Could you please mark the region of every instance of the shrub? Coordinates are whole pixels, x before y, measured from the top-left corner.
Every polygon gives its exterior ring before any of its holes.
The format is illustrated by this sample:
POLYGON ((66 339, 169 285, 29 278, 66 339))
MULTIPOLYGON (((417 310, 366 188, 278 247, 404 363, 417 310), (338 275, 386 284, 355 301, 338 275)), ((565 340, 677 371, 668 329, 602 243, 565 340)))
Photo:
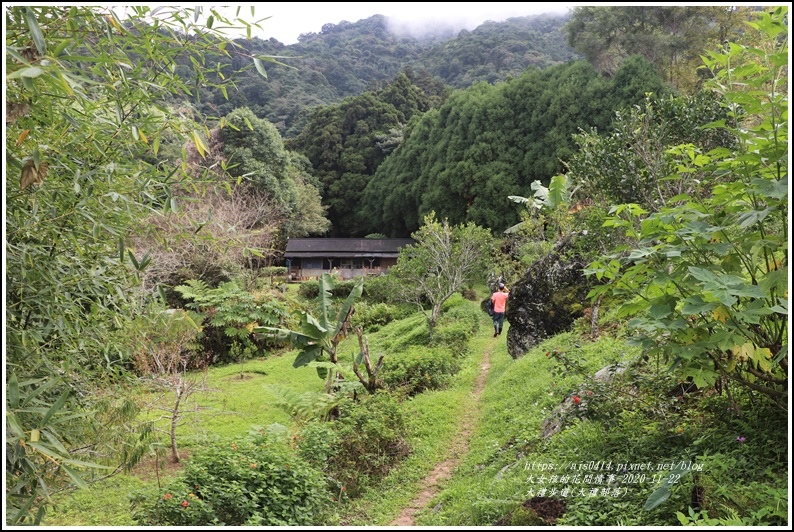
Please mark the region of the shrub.
POLYGON ((316 523, 328 499, 323 475, 280 444, 260 439, 239 442, 221 442, 210 445, 195 454, 174 482, 162 490, 149 490, 133 496, 134 518, 141 525, 247 525, 280 526, 310 525, 316 523))
POLYGON ((385 303, 368 304, 364 302, 358 302, 355 307, 355 312, 351 319, 351 323, 355 326, 359 326, 369 332, 377 331, 381 326, 385 325, 395 319, 395 308, 385 303))
POLYGON ((424 346, 428 345, 430 341, 430 332, 426 320, 423 315, 416 313, 415 314, 399 322, 391 324, 380 332, 379 337, 379 341, 380 347, 386 350, 390 353, 398 353, 408 348, 408 347, 417 345, 424 346))
POLYGON ((298 289, 298 295, 302 298, 309 300, 312 300, 317 298, 319 294, 319 281, 313 280, 309 280, 307 281, 302 281, 298 289))
POLYGON ((124 328, 115 332, 117 344, 135 346, 130 357, 131 366, 137 375, 141 375, 153 372, 152 366, 157 354, 161 354, 171 359, 178 359, 185 363, 186 369, 200 369, 206 364, 200 349, 202 315, 191 311, 179 310, 166 311, 152 307, 150 312, 136 316, 133 320, 126 323, 124 328))
POLYGON ((399 354, 393 354, 387 358, 383 370, 383 381, 390 389, 401 389, 412 396, 427 390, 440 389, 446 386, 454 375, 460 370, 460 365, 450 350, 443 348, 412 347, 399 354))
POLYGON ((339 437, 333 427, 333 423, 321 421, 316 421, 308 423, 302 427, 298 434, 293 437, 297 447, 298 456, 314 467, 324 471, 328 468, 330 459, 336 455, 339 451, 339 437))
MULTIPOLYGON (((309 280, 301 282, 298 291, 299 296, 309 300, 317 299, 319 295, 319 280, 309 280)), ((331 290, 332 297, 337 298, 345 298, 353 289, 358 279, 349 279, 351 280, 339 281, 335 281, 331 290)))
POLYGON ((378 275, 380 276, 368 277, 365 279, 363 296, 365 300, 375 303, 388 303, 392 302, 393 286, 394 281, 389 275, 378 275))
POLYGON ((455 304, 444 308, 440 323, 453 322, 459 322, 465 324, 467 330, 472 334, 479 330, 482 316, 481 309, 477 306, 473 306, 469 304, 455 304))
POLYGON ((163 525, 172 526, 199 526, 213 524, 217 524, 216 517, 212 509, 205 500, 199 498, 189 486, 180 480, 176 480, 166 485, 160 490, 147 490, 136 492, 131 497, 133 508, 133 518, 138 525, 145 526, 163 525))
POLYGON ((341 484, 343 492, 350 496, 356 495, 373 480, 383 478, 396 463, 411 452, 405 436, 406 430, 399 399, 396 395, 384 391, 380 391, 359 401, 345 400, 340 406, 340 417, 332 423, 338 441, 338 450, 329 456, 328 465, 328 475, 341 484))
POLYGON ((463 287, 460 292, 463 297, 468 300, 472 301, 476 301, 478 297, 476 290, 472 287, 463 287))
POLYGON ((469 351, 469 339, 472 333, 469 327, 466 323, 454 322, 452 323, 437 326, 434 331, 431 345, 438 347, 447 348, 458 357, 464 357, 469 351))
POLYGON ((478 331, 481 324, 482 315, 479 307, 468 304, 460 294, 455 294, 447 300, 442 308, 442 313, 438 323, 434 330, 431 345, 436 346, 447 347, 458 356, 463 356, 469 352, 468 341, 473 334, 478 331))
POLYGON ((204 314, 204 332, 203 343, 206 350, 211 354, 213 363, 225 363, 251 357, 258 351, 271 345, 268 340, 259 338, 252 332, 252 328, 257 325, 270 326, 281 323, 286 315, 286 307, 280 300, 273 298, 267 293, 253 294, 241 288, 234 282, 224 283, 215 288, 211 288, 201 280, 191 280, 175 288, 186 299, 192 301, 186 306, 204 314))

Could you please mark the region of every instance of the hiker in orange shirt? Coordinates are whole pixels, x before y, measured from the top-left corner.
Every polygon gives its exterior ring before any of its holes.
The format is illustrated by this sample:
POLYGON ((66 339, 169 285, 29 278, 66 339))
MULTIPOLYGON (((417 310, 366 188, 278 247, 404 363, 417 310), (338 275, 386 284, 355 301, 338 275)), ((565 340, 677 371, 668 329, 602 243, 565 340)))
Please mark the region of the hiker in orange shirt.
POLYGON ((493 312, 494 338, 501 334, 504 321, 506 304, 510 292, 506 287, 504 283, 499 283, 497 291, 492 294, 491 299, 493 303, 494 313, 493 312))

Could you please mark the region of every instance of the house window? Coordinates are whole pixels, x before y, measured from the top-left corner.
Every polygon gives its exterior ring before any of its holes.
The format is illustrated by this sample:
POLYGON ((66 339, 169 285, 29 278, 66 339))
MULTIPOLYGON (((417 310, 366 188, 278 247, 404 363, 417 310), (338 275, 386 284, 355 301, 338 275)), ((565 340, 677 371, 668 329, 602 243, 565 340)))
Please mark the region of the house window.
POLYGON ((307 258, 303 258, 301 261, 301 267, 304 269, 322 269, 322 259, 307 258))

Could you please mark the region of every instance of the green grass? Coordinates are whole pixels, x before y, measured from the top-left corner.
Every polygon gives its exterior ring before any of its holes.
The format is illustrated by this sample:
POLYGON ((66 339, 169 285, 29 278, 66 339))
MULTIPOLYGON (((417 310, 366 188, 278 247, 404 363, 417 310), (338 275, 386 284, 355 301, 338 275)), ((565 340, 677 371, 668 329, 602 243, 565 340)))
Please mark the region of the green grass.
MULTIPOLYGON (((538 494, 538 488, 556 486, 547 479, 542 485, 531 464, 551 465, 561 474, 599 460, 612 463, 614 473, 618 463, 659 465, 689 459, 702 466, 702 472, 685 475, 671 490, 670 498, 655 509, 643 510, 646 500, 662 483, 650 475, 640 482, 616 484, 626 489, 617 496, 582 496, 571 483, 573 494, 555 496, 568 504, 558 526, 680 526, 682 518, 699 525, 742 525, 781 524, 788 512, 786 481, 788 461, 781 453, 780 434, 773 426, 785 426, 786 416, 734 386, 731 397, 711 391, 688 394, 681 401, 674 392, 676 381, 663 365, 657 369, 654 364, 642 365, 630 371, 625 380, 600 387, 587 377, 615 360, 634 360, 640 353, 619 339, 604 337, 588 343, 573 333, 563 333, 539 345, 517 360, 510 359, 500 345, 491 357, 492 364, 487 388, 483 396, 481 423, 471 442, 469 453, 442 492, 415 518, 418 526, 490 526, 519 509, 521 504, 538 494), (593 405, 587 416, 567 418, 560 432, 547 439, 541 437, 541 422, 572 393, 582 394, 593 405), (704 513, 690 512, 695 482, 702 493, 704 513), (579 362, 579 370, 563 368, 562 359, 579 362), (737 437, 753 433, 753 448, 748 441, 739 443, 737 437), (586 395, 589 386, 595 391, 593 396, 586 395)), ((586 492, 597 484, 586 484, 586 492)))
POLYGON ((127 497, 131 492, 144 486, 144 481, 136 477, 127 475, 118 475, 69 494, 64 494, 55 497, 56 507, 47 513, 41 525, 48 526, 97 526, 101 527, 120 526, 136 526, 130 514, 130 504, 127 497))
MULTIPOLYGON (((306 367, 295 368, 291 365, 297 352, 290 351, 281 355, 211 368, 207 372, 208 391, 196 393, 183 406, 186 413, 177 431, 178 448, 182 456, 189 455, 192 449, 214 439, 241 438, 257 427, 266 427, 276 422, 291 429, 293 421, 287 413, 275 405, 275 401, 265 387, 269 384, 285 385, 298 392, 323 390, 323 381, 318 377, 315 369, 306 367), (244 378, 240 379, 241 370, 244 378)), ((133 474, 121 474, 94 484, 89 489, 59 496, 59 505, 45 516, 44 524, 54 526, 135 525, 131 518, 128 497, 133 489, 143 487, 146 482, 133 474)), ((152 409, 142 411, 141 419, 152 419, 163 413, 152 409)), ((166 434, 159 434, 158 440, 166 449, 170 440, 166 434)), ((160 430, 168 430, 168 420, 161 420, 156 424, 160 430)), ((142 395, 142 401, 150 401, 156 394, 142 395)), ((148 482, 156 482, 154 475, 147 471, 148 482)), ((166 400, 159 400, 161 406, 170 406, 166 400)))
MULTIPOLYGON (((572 331, 545 341, 515 361, 507 353, 505 336, 492 338, 489 320, 483 314, 480 329, 470 341, 468 353, 461 360, 462 368, 446 389, 425 392, 402 402, 409 429, 410 455, 376 485, 366 487, 359 497, 337 508, 334 524, 357 526, 388 526, 422 489, 424 480, 437 464, 449 457, 449 444, 460 430, 464 414, 477 408, 477 423, 467 451, 451 479, 443 483, 441 493, 416 515, 416 526, 490 526, 514 512, 539 485, 529 464, 577 464, 600 460, 618 462, 662 462, 685 458, 689 452, 706 470, 686 477, 673 490, 669 500, 650 512, 641 509, 657 485, 649 482, 634 486, 620 497, 569 497, 566 512, 557 524, 571 526, 612 525, 672 526, 687 519, 696 524, 774 524, 785 518, 788 509, 787 452, 779 431, 787 420, 734 388, 730 401, 724 394, 693 394, 679 402, 664 389, 671 378, 663 368, 647 367, 630 377, 620 394, 607 385, 588 398, 598 415, 587 419, 567 418, 561 431, 549 439, 541 438, 541 424, 571 393, 582 393, 587 377, 612 362, 636 359, 639 353, 622 339, 605 335, 593 342, 572 331), (490 351, 490 369, 483 394, 476 404, 472 391, 485 351, 490 351), (696 480, 707 495, 703 513, 689 512, 690 494, 696 480), (746 443, 736 442, 739 435, 747 438, 746 443)), ((241 438, 254 428, 278 423, 292 429, 295 425, 264 387, 274 383, 298 392, 323 391, 323 383, 313 368, 292 368, 295 351, 276 356, 210 369, 206 377, 213 391, 196 395, 187 406, 201 409, 188 415, 178 432, 179 448, 188 451, 214 438, 241 438)), ((58 507, 44 517, 47 526, 123 526, 132 524, 127 496, 132 491, 154 480, 151 475, 144 481, 132 475, 120 475, 73 494, 57 497, 58 507)), ((368 334, 372 355, 398 356, 405 346, 423 341, 428 329, 423 315, 415 314, 368 334)), ((358 347, 355 334, 340 343, 340 358, 346 365, 358 347)), ((461 300, 458 304, 476 307, 479 303, 461 300)))
POLYGON ((295 392, 323 391, 323 381, 317 374, 315 369, 306 366, 298 368, 292 366, 297 352, 291 351, 282 355, 247 361, 242 364, 234 364, 209 370, 207 384, 212 391, 196 394, 195 405, 201 409, 190 426, 184 425, 180 434, 188 444, 192 441, 200 442, 211 437, 230 438, 242 436, 254 427, 265 427, 275 422, 290 427, 293 423, 289 415, 275 404, 274 397, 266 390, 266 385, 286 385, 295 392))
POLYGON ((477 407, 471 392, 485 352, 491 348, 492 339, 487 328, 483 327, 484 332, 471 340, 472 354, 466 358, 452 385, 446 389, 427 392, 417 395, 402 404, 410 424, 410 444, 413 452, 400 466, 396 468, 376 487, 365 492, 347 508, 343 520, 350 526, 386 526, 397 517, 401 510, 410 503, 423 487, 422 482, 438 463, 450 457, 448 444, 460 430, 460 422, 466 412, 477 407))
POLYGON ((551 371, 555 363, 544 354, 555 349, 580 351, 584 367, 593 372, 606 365, 608 360, 624 350, 624 344, 605 339, 592 344, 582 343, 573 333, 564 333, 544 342, 516 361, 507 354, 505 345, 501 343, 492 355, 489 379, 483 397, 483 409, 480 427, 472 439, 470 450, 455 476, 432 506, 442 505, 439 511, 420 513, 417 517, 417 525, 481 526, 493 524, 499 518, 525 500, 528 484, 522 470, 527 460, 532 460, 542 446, 539 435, 542 421, 577 385, 579 381, 576 375, 556 376, 551 371), (583 348, 575 348, 577 342, 583 348))

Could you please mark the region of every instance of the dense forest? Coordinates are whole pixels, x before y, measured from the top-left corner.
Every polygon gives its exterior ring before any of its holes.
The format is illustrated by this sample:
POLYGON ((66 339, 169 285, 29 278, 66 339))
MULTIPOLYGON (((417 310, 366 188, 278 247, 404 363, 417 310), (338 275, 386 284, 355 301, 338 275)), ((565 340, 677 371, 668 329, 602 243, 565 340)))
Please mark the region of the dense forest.
POLYGON ((297 44, 285 45, 273 39, 266 40, 255 38, 237 41, 240 47, 230 58, 217 57, 219 71, 231 72, 249 64, 251 56, 277 57, 278 61, 265 62, 267 80, 254 71, 242 73, 235 81, 237 90, 228 94, 208 88, 197 93, 197 109, 207 116, 221 116, 238 107, 249 107, 256 115, 273 123, 284 138, 292 138, 304 128, 313 110, 362 93, 392 79, 406 68, 454 88, 464 88, 478 81, 496 82, 520 74, 529 66, 543 67, 566 62, 580 55, 567 44, 565 36, 560 30, 566 19, 558 16, 519 17, 500 23, 486 23, 470 32, 464 31, 456 35, 442 27, 436 28, 436 32, 419 38, 391 33, 385 16, 377 15, 360 21, 324 25, 321 32, 301 35, 297 44))
POLYGON ((124 18, 106 7, 41 5, 6 7, 6 197, 6 525, 87 524, 64 514, 74 490, 120 484, 121 525, 330 525, 391 523, 443 455, 462 420, 480 419, 462 466, 420 522, 429 525, 787 525, 788 516, 788 300, 788 11, 786 7, 672 6, 577 7, 567 15, 512 18, 455 34, 443 28, 426 38, 392 34, 384 16, 326 26, 288 46, 271 39, 227 37, 221 28, 257 25, 204 8, 130 6, 124 18), (290 283, 282 257, 290 237, 413 237, 388 274, 344 283, 330 273, 312 282, 290 283), (606 481, 600 498, 553 499, 532 480, 530 463, 558 468, 584 460, 583 448, 598 462, 671 464, 623 491, 606 481), (505 342, 498 327, 490 337, 484 302, 500 281, 511 286, 505 342), (218 375, 277 379, 238 404, 218 375), (160 463, 181 464, 180 449, 192 456, 175 476, 161 478, 160 463), (132 473, 154 457, 155 477, 143 482, 132 473), (225 427, 201 416, 211 411, 228 418, 225 427), (558 511, 546 515, 538 503, 555 503, 558 511), (235 418, 250 407, 257 422, 235 418), (593 377, 612 367, 613 381, 593 377), (493 371, 475 384, 478 367, 493 371))

